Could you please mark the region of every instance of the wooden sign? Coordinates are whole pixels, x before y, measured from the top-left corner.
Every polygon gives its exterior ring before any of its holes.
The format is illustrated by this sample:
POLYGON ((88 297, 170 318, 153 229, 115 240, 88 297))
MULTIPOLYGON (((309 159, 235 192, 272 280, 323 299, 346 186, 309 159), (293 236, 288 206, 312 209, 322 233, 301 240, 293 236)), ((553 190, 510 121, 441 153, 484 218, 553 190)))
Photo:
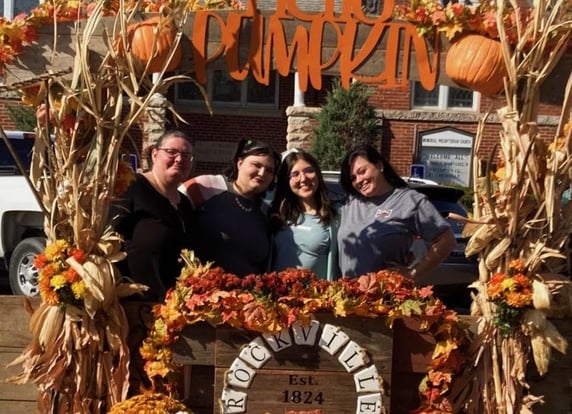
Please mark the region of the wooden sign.
POLYGON ((336 318, 331 315, 320 315, 309 327, 296 324, 291 328, 276 334, 259 335, 223 326, 214 328, 206 324, 193 325, 186 328, 177 344, 173 346, 174 361, 185 365, 185 402, 195 413, 255 413, 282 414, 287 412, 310 411, 341 414, 345 413, 372 414, 389 412, 393 339, 391 330, 387 327, 383 318, 374 319, 354 317, 336 318))

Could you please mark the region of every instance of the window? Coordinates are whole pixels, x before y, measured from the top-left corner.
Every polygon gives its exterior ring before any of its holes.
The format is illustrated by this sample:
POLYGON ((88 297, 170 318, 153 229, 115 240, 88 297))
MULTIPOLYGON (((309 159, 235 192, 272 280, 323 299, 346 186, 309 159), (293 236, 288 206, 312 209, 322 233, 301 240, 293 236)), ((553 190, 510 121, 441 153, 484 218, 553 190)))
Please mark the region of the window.
MULTIPOLYGON (((250 74, 245 81, 236 81, 225 71, 218 70, 216 71, 209 71, 207 84, 205 88, 213 106, 225 106, 271 108, 276 108, 278 100, 278 84, 277 73, 273 70, 270 76, 270 81, 268 86, 257 82, 250 74)), ((176 92, 177 102, 192 102, 203 103, 204 101, 200 91, 194 83, 190 82, 189 83, 179 84, 176 87, 176 92)))
POLYGON ((466 89, 444 86, 437 86, 434 90, 430 91, 425 90, 418 81, 414 83, 412 97, 414 108, 431 108, 445 110, 467 110, 472 111, 477 110, 478 97, 478 93, 466 89))
MULTIPOLYGON (((5 131, 12 148, 15 152, 23 166, 27 171, 30 167, 35 135, 32 133, 16 131, 5 131)), ((17 164, 7 147, 3 139, 0 138, 0 174, 6 173, 8 172, 13 174, 18 172, 17 164)))

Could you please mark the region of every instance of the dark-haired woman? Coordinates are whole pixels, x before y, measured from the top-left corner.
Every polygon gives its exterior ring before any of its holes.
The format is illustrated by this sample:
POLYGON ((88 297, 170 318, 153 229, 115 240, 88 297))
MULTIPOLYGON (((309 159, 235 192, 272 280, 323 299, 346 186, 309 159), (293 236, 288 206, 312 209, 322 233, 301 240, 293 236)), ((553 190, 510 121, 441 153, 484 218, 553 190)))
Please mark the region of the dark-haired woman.
POLYGON ((334 280, 338 277, 337 250, 336 244, 337 222, 337 215, 330 201, 323 177, 316 160, 309 153, 298 151, 287 155, 279 168, 275 195, 270 209, 271 219, 275 229, 273 240, 274 244, 272 266, 273 270, 280 271, 289 268, 303 268, 312 270, 317 277, 329 280, 334 280))
POLYGON ((193 160, 194 142, 186 133, 174 129, 164 133, 150 149, 151 169, 141 174, 137 174, 124 196, 113 205, 111 213, 112 225, 123 237, 127 258, 117 264, 122 274, 149 287, 143 298, 149 300, 163 300, 167 289, 173 287, 182 267, 178 260, 182 249, 191 247, 191 225, 188 219, 192 211, 190 203, 183 194, 178 191, 178 186, 189 178, 193 160))
POLYGON ((430 202, 426 196, 408 187, 385 158, 375 149, 367 144, 353 150, 346 155, 342 163, 340 183, 349 196, 349 201, 341 208, 341 221, 338 233, 338 245, 341 271, 344 276, 354 277, 388 268, 396 268, 414 277, 418 276, 434 268, 446 258, 455 246, 456 242, 454 235, 448 223, 430 202), (416 238, 422 238, 429 246, 426 256, 411 267, 411 245, 416 238))
POLYGON ((251 274, 263 273, 267 268, 270 251, 270 230, 267 215, 263 208, 263 198, 266 192, 274 183, 276 171, 280 162, 280 157, 268 144, 253 140, 241 140, 238 145, 229 167, 222 175, 202 175, 191 179, 183 184, 194 208, 191 218, 193 233, 196 237, 194 250, 198 258, 204 262, 209 261, 229 272, 242 277, 251 274))

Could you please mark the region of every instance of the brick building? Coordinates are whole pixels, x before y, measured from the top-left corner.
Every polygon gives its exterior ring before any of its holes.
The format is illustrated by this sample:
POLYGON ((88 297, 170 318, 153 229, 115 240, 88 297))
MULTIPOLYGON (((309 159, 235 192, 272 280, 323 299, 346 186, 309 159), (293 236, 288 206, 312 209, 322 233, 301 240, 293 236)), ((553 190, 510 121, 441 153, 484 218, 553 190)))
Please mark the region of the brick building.
MULTIPOLYGON (((371 85, 371 104, 376 107, 379 120, 379 145, 383 153, 403 175, 410 175, 412 164, 421 165, 425 176, 440 182, 470 186, 472 179, 472 160, 475 155, 484 160, 489 159, 498 141, 500 125, 494 111, 504 105, 502 97, 487 98, 467 90, 441 86, 432 91, 425 91, 413 80, 406 89, 384 89, 371 85), (479 118, 490 111, 483 140, 476 149, 474 140, 479 118)), ((294 147, 309 147, 312 137, 312 128, 317 124, 313 117, 324 103, 332 78, 324 75, 321 90, 308 89, 303 95, 297 88, 294 73, 284 77, 274 76, 268 86, 258 84, 250 77, 241 82, 235 81, 224 71, 210 71, 206 87, 212 103, 213 115, 209 115, 201 95, 192 84, 179 84, 169 90, 167 98, 177 111, 188 123, 177 126, 195 137, 197 141, 194 173, 219 172, 230 159, 235 144, 239 139, 251 137, 271 142, 279 152, 294 147)), ((555 92, 552 97, 553 101, 542 104, 538 125, 541 138, 553 139, 558 120, 560 100, 555 92)), ((322 7, 322 2, 298 0, 299 9, 315 11, 322 7)), ((4 101, 0 106, 0 121, 5 129, 12 129, 11 121, 7 115, 4 101)), ((371 12, 379 11, 379 2, 369 1, 363 3, 371 12)), ((275 1, 258 1, 259 8, 275 9, 275 1)), ((146 132, 134 132, 139 141, 146 141, 146 132)), ((175 121, 167 121, 167 127, 175 126, 175 121)), ((335 0, 336 8, 341 4, 340 0, 335 0)))

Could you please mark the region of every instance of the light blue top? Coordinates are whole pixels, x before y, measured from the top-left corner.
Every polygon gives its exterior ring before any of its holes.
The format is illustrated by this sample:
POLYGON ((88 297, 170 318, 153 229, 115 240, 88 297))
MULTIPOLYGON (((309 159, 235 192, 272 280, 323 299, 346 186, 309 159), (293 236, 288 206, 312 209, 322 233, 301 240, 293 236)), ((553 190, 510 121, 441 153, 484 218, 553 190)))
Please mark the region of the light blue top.
POLYGON ((289 268, 308 269, 313 271, 318 278, 333 280, 338 276, 337 268, 337 246, 336 239, 337 227, 334 222, 328 226, 321 223, 317 215, 303 214, 299 223, 281 228, 274 236, 274 270, 279 271, 289 268))

